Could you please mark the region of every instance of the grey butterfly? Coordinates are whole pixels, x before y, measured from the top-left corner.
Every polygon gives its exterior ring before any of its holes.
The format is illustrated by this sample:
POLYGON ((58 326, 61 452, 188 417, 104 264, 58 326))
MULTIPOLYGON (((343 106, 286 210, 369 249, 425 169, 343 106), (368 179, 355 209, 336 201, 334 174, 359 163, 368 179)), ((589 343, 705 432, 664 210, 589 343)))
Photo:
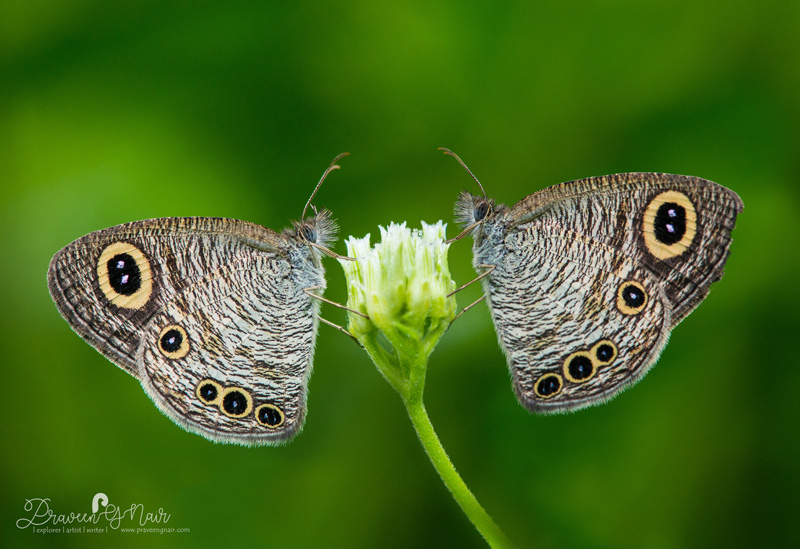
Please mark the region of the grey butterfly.
MULTIPOLYGON (((94 232, 78 239, 56 253, 48 269, 49 291, 58 309, 74 331, 102 354, 137 379, 159 409, 181 427, 216 442, 260 445, 284 442, 302 430, 306 414, 307 385, 311 373, 319 316, 319 299, 326 286, 320 254, 335 241, 337 226, 326 209, 315 213, 279 233, 256 224, 233 219, 193 217, 153 219, 129 223, 94 232)), ((319 182, 336 167, 336 158, 319 182)))
POLYGON ((456 204, 456 217, 473 237, 473 265, 479 273, 500 344, 506 356, 514 389, 521 404, 530 411, 548 413, 575 410, 604 402, 642 378, 657 360, 673 328, 705 299, 711 284, 722 277, 736 218, 744 206, 736 193, 718 184, 697 177, 655 173, 626 173, 566 182, 532 194, 510 208, 484 196, 462 193, 456 204))

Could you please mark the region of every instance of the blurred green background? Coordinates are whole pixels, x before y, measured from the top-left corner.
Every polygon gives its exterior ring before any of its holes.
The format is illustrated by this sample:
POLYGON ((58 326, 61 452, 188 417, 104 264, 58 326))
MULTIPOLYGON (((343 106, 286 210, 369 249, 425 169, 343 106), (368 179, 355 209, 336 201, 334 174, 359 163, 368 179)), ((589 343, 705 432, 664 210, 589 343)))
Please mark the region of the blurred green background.
MULTIPOLYGON (((426 2, 206 3, 141 1, 124 5, 87 0, 67 2, 3 2, 0 6, 0 301, 3 310, 0 340, 5 392, 0 510, 3 547, 265 546, 270 547, 483 547, 483 542, 445 490, 420 447, 399 400, 359 348, 340 333, 321 325, 305 431, 287 447, 254 449, 217 445, 181 430, 158 412, 135 381, 75 336, 50 302, 44 275, 51 255, 78 236, 122 222, 160 216, 230 216, 280 229, 299 215, 312 187, 335 154, 351 152, 321 190, 315 203, 333 209, 345 235, 376 234, 378 223, 450 220, 457 193, 476 186, 457 164, 435 149, 444 145, 460 153, 496 200, 509 203, 559 181, 625 171, 661 171, 704 176, 736 190, 744 201, 725 277, 702 306, 676 329, 657 367, 638 386, 606 405, 563 417, 532 417, 516 403, 485 305, 476 307, 448 332, 431 358, 426 400, 433 423, 462 476, 509 537, 524 547, 797 547, 800 480, 797 253, 800 161, 800 2, 426 2), (192 530, 183 534, 38 534, 15 527, 27 498, 49 498, 56 513, 87 512, 97 491, 122 507, 137 503, 172 514, 168 526, 192 530)), ((468 240, 451 247, 451 270, 460 283, 474 277, 468 240)), ((330 299, 345 300, 344 277, 335 261, 327 261, 330 299)), ((345 314, 326 305, 323 316, 343 324, 345 314)), ((458 297, 462 307, 480 295, 475 286, 458 297)))

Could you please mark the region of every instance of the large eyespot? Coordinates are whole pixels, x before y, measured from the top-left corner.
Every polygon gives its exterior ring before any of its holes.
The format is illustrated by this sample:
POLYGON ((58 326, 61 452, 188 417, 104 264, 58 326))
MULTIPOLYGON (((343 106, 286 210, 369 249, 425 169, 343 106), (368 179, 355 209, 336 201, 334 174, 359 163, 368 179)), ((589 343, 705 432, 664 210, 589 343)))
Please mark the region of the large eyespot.
POLYGON ((97 271, 99 287, 110 302, 117 307, 129 309, 139 309, 148 302, 152 293, 153 284, 150 263, 141 250, 132 244, 125 242, 116 242, 106 247, 101 253, 97 263, 97 271))
POLYGON ((317 239, 317 233, 314 227, 307 223, 304 223, 300 226, 299 231, 301 235, 305 240, 309 242, 316 243, 317 239))
POLYGON ((479 202, 473 209, 473 218, 476 222, 484 219, 488 214, 489 210, 489 206, 488 202, 484 199, 479 202))
POLYGON ((618 351, 616 346, 611 340, 601 340, 593 346, 589 354, 601 364, 610 364, 617 357, 618 351))
POLYGON ((568 356, 564 363, 563 368, 565 377, 570 381, 576 383, 582 383, 587 381, 593 377, 596 372, 596 368, 590 354, 585 351, 579 351, 568 356))
POLYGON ((252 410, 253 405, 252 398, 248 392, 240 388, 230 387, 223 390, 221 397, 220 406, 221 411, 230 417, 237 418, 241 418, 249 414, 252 410))
POLYGON ((273 429, 280 427, 284 422, 284 414, 278 407, 272 404, 263 404, 256 408, 255 414, 256 420, 263 426, 273 429))
POLYGON ((196 390, 196 396, 204 403, 208 405, 218 405, 223 391, 222 386, 214 380, 206 379, 199 383, 196 390))
POLYGON ((178 359, 184 357, 190 349, 189 339, 186 332, 181 326, 175 325, 171 325, 164 328, 159 335, 158 344, 160 350, 165 357, 172 359, 178 359))
POLYGON ((677 191, 666 191, 653 198, 648 205, 644 214, 642 230, 646 247, 651 254, 660 259, 667 259, 678 256, 688 249, 696 233, 697 220, 696 209, 687 195, 677 191))
POLYGON ((537 396, 544 398, 551 398, 560 392, 563 385, 561 376, 554 373, 547 373, 540 377, 534 385, 534 390, 537 396))
POLYGON ((620 285, 617 296, 617 307, 623 314, 630 315, 635 315, 640 313, 646 305, 648 300, 648 296, 646 290, 639 282, 633 281, 626 281, 620 285))

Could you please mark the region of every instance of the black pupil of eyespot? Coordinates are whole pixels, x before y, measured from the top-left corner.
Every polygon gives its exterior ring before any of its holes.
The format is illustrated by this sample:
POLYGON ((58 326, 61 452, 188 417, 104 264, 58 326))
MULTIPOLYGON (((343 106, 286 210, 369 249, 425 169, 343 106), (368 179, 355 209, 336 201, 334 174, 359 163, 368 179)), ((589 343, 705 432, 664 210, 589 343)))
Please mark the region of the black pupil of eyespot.
POLYGON ((218 394, 217 389, 214 385, 210 383, 205 383, 200 389, 200 394, 202 399, 207 402, 211 402, 216 399, 218 394))
POLYGON ((623 299, 628 306, 632 308, 639 308, 645 303, 645 293, 639 288, 631 284, 623 288, 622 295, 623 299))
POLYGON ((568 368, 571 376, 576 379, 580 380, 590 377, 593 371, 593 366, 591 361, 588 357, 581 355, 571 358, 568 368))
POLYGON ((107 261, 107 267, 109 282, 114 291, 123 295, 132 295, 141 288, 141 272, 135 260, 130 254, 123 253, 116 255, 107 261))
POLYGON ((281 423, 282 419, 281 413, 275 408, 270 406, 263 406, 259 411, 259 421, 263 424, 271 426, 277 425, 281 423))
POLYGON ((300 230, 304 239, 310 242, 316 242, 317 238, 316 232, 311 226, 307 225, 302 225, 300 230))
POLYGON ((614 355, 614 350, 612 346, 607 344, 602 344, 597 348, 596 353, 597 358, 602 362, 606 362, 610 360, 614 355))
POLYGON ((247 399, 240 391, 231 391, 225 395, 223 402, 223 406, 226 412, 232 415, 241 415, 247 407, 247 399))
POLYGON ((174 328, 167 331, 161 338, 161 348, 166 352, 174 352, 180 349, 183 342, 183 337, 180 331, 174 328))
POLYGON ((551 375, 541 379, 538 383, 538 393, 543 396, 549 396, 556 393, 560 390, 560 380, 555 376, 551 375))
POLYGON ((485 218, 488 213, 489 207, 487 202, 483 201, 474 207, 473 216, 475 221, 479 221, 485 218))
POLYGON ((661 205, 657 211, 654 222, 654 233, 657 240, 667 245, 672 245, 681 240, 686 232, 686 211, 684 207, 676 203, 670 202, 661 205))

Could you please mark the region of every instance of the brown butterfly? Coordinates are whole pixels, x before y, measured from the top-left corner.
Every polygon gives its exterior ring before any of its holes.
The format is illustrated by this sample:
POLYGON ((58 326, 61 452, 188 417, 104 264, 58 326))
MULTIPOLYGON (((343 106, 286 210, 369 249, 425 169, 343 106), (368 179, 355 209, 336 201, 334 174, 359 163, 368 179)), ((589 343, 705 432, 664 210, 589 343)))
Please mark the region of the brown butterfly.
POLYGON ((566 182, 532 194, 510 208, 484 196, 462 193, 456 205, 456 217, 473 237, 473 263, 480 277, 501 347, 505 353, 518 400, 529 410, 542 413, 569 411, 604 402, 643 377, 657 360, 673 328, 705 298, 712 283, 722 278, 736 219, 744 205, 736 193, 718 184, 698 177, 653 173, 626 173, 566 182))
MULTIPOLYGON (((250 445, 275 444, 291 438, 302 428, 306 413, 307 384, 311 374, 319 314, 319 299, 326 286, 320 253, 335 254, 326 248, 334 242, 337 226, 325 209, 306 219, 304 210, 302 219, 280 233, 249 222, 222 218, 163 218, 133 222, 90 233, 57 252, 49 265, 48 286, 59 311, 75 332, 113 362, 139 380, 157 407, 177 424, 212 441, 250 445)), ((341 155, 332 162, 320 181, 334 168, 341 155)))

